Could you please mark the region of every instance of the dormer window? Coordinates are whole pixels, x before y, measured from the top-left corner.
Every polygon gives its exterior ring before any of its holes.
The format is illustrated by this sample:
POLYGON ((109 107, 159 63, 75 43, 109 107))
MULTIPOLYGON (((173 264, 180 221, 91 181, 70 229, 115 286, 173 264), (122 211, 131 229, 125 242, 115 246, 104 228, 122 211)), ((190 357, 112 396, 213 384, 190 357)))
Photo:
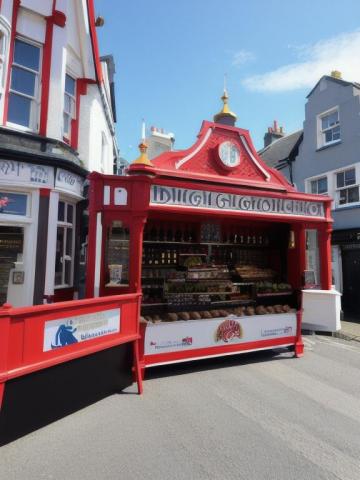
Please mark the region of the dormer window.
POLYGON ((319 147, 327 146, 339 142, 341 139, 340 132, 340 128, 339 113, 338 109, 333 109, 320 115, 318 119, 319 131, 319 147))
POLYGON ((75 110, 76 100, 76 80, 68 74, 66 74, 65 81, 64 101, 63 124, 63 134, 66 139, 69 140, 71 139, 71 130, 72 122, 75 118, 76 108, 75 110))

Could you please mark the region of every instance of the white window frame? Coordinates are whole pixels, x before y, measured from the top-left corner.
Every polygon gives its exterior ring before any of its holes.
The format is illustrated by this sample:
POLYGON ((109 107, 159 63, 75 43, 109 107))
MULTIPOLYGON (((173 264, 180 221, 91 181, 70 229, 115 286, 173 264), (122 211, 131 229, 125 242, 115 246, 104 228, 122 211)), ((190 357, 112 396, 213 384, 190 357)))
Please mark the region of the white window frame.
POLYGON ((76 86, 77 88, 76 82, 76 78, 71 72, 67 71, 66 72, 65 76, 64 89, 64 95, 63 118, 63 123, 62 125, 63 137, 70 141, 71 139, 71 132, 72 120, 76 120, 76 86), (69 76, 73 81, 74 79, 75 88, 74 95, 69 94, 71 93, 66 92, 66 76, 69 76), (66 96, 70 98, 70 101, 73 105, 73 112, 67 112, 65 109, 65 103, 66 105, 65 98, 66 96), (64 117, 65 115, 69 117, 69 132, 65 132, 65 126, 64 117))
MULTIPOLYGON (((360 175, 355 166, 347 167, 340 170, 335 171, 334 174, 335 178, 334 179, 336 202, 335 201, 336 208, 340 209, 346 207, 360 205, 360 192, 359 188, 360 186, 359 179, 360 175), (340 192, 351 189, 357 187, 359 191, 359 200, 355 202, 347 202, 340 205, 340 192), (353 184, 345 185, 342 187, 337 187, 337 175, 343 173, 345 176, 345 172, 349 171, 354 169, 355 175, 355 181, 353 184)), ((345 183, 345 177, 343 182, 345 183)))
POLYGON ((328 176, 326 175, 320 175, 322 176, 314 177, 312 178, 307 180, 308 182, 308 186, 307 190, 309 194, 310 193, 313 194, 312 189, 312 182, 317 182, 317 191, 318 189, 318 181, 324 179, 326 179, 327 183, 327 188, 326 192, 318 193, 318 191, 314 194, 324 195, 328 195, 329 189, 329 183, 328 176))
POLYGON ((76 203, 65 198, 59 198, 58 209, 61 202, 63 202, 65 206, 64 211, 64 221, 57 220, 57 232, 59 228, 64 229, 64 233, 63 248, 61 260, 62 266, 62 279, 60 284, 56 284, 56 269, 54 275, 54 289, 58 289, 69 288, 73 287, 74 273, 75 244, 75 240, 76 216, 76 203), (72 228, 72 254, 70 258, 66 253, 66 249, 67 231, 72 228), (65 283, 65 268, 66 262, 71 262, 70 269, 70 283, 65 283), (69 204, 73 207, 73 223, 67 222, 67 210, 69 204))
POLYGON ((18 40, 33 46, 39 49, 39 72, 32 69, 16 63, 13 58, 11 66, 11 71, 10 75, 12 75, 12 70, 14 66, 35 74, 35 78, 34 97, 11 89, 11 76, 10 79, 9 89, 7 93, 10 102, 10 94, 13 93, 31 100, 30 121, 30 125, 27 127, 23 125, 7 121, 7 125, 19 130, 31 132, 38 132, 39 128, 41 89, 42 60, 43 54, 43 48, 42 44, 21 36, 16 34, 15 41, 18 40))
POLYGON ((318 148, 324 147, 337 144, 337 143, 341 142, 341 123, 340 118, 339 108, 340 107, 336 106, 322 113, 317 116, 318 146, 318 148), (332 126, 328 127, 324 129, 322 127, 322 120, 326 117, 336 112, 338 115, 338 120, 336 124, 332 126), (326 132, 332 130, 337 127, 340 127, 340 138, 332 141, 326 142, 325 137, 326 132))
POLYGON ((3 92, 5 87, 6 70, 7 62, 7 57, 9 41, 10 31, 10 25, 6 22, 5 18, 0 16, 0 96, 3 92))

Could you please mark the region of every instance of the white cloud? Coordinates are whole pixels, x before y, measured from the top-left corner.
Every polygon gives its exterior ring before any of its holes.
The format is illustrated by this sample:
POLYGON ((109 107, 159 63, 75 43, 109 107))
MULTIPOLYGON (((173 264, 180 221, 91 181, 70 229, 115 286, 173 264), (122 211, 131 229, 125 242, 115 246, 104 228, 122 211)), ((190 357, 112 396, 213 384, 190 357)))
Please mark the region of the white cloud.
POLYGON ((232 65, 236 67, 239 67, 244 64, 255 59, 255 55, 251 52, 246 50, 238 50, 233 56, 232 65))
POLYGON ((309 46, 303 46, 296 49, 299 60, 299 62, 287 65, 266 73, 252 76, 245 78, 242 82, 245 87, 254 91, 265 91, 272 92, 289 91, 304 88, 312 88, 323 75, 330 75, 332 70, 340 70, 343 78, 349 81, 360 81, 360 31, 350 32, 329 39, 321 41, 309 46))

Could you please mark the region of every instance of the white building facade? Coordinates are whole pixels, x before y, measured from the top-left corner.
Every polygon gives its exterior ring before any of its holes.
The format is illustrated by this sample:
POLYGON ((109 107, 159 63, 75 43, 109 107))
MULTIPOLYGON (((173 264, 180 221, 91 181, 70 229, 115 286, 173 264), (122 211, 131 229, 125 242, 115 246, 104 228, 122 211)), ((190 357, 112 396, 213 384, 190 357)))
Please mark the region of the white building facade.
POLYGON ((79 266, 84 260, 86 242, 84 184, 89 170, 112 174, 117 157, 117 149, 115 137, 114 66, 111 55, 100 59, 97 38, 93 0, 0 0, 0 304, 8 302, 15 306, 28 305, 76 298, 80 287, 79 266))

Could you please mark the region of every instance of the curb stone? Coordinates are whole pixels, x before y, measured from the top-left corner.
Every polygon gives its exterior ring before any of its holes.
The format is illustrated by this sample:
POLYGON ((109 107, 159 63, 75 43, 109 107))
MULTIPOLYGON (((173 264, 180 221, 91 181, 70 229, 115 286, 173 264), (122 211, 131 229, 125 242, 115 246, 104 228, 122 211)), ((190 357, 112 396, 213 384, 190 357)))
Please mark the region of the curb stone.
POLYGON ((335 332, 331 335, 334 337, 350 341, 355 341, 360 342, 360 336, 346 333, 339 331, 340 332, 335 332))

